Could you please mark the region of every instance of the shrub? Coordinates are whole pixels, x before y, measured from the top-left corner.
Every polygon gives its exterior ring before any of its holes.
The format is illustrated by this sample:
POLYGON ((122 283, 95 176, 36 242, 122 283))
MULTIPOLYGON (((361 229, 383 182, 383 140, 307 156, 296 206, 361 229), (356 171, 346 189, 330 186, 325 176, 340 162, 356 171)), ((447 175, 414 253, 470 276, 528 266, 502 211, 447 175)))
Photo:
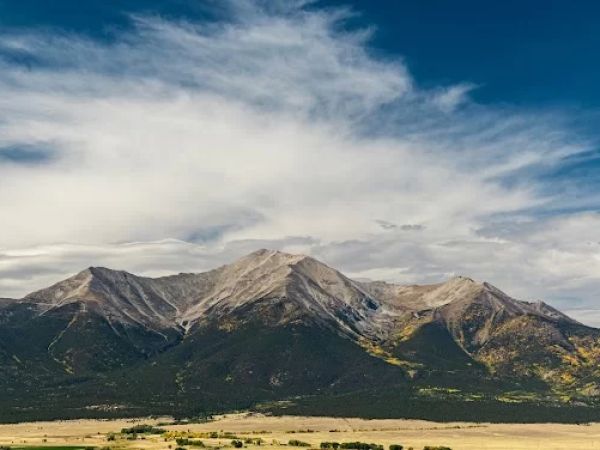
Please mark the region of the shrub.
POLYGON ((371 443, 357 442, 349 442, 345 443, 341 443, 340 446, 341 449, 362 450, 383 450, 383 446, 381 445, 371 443))
POLYGON ((403 445, 396 444, 392 444, 389 446, 389 450, 403 450, 403 445))
POLYGON ((121 431, 122 434, 162 434, 166 432, 166 430, 160 428, 156 428, 150 425, 145 424, 141 424, 128 428, 123 428, 121 431))
POLYGON ((114 433, 109 433, 106 438, 108 442, 109 441, 115 441, 116 439, 116 437, 114 433))
POLYGON ((304 447, 310 447, 310 445, 309 443, 294 439, 293 440, 289 440, 288 443, 289 446, 304 447))
POLYGON ((242 448, 243 446, 243 442, 240 440, 233 440, 232 439, 231 444, 234 448, 242 448))
POLYGON ((320 444, 320 448, 323 449, 332 449, 337 450, 340 446, 341 445, 337 442, 323 442, 320 444))

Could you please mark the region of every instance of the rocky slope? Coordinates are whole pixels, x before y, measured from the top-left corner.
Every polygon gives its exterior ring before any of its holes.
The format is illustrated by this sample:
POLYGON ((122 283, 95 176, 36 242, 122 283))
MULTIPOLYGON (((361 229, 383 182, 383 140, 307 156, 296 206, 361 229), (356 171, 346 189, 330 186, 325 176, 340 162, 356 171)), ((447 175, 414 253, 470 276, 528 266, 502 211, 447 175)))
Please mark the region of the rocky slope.
POLYGON ((327 391, 343 393, 385 387, 417 394, 444 386, 478 386, 496 398, 510 391, 527 390, 539 400, 594 403, 600 391, 600 333, 573 320, 547 304, 515 300, 493 286, 460 276, 435 285, 404 286, 381 282, 356 282, 311 257, 261 250, 209 272, 149 278, 104 268, 89 268, 68 279, 17 300, 0 300, 0 382, 20 403, 44 402, 35 392, 42 386, 48 387, 47 402, 65 402, 69 408, 90 408, 90 397, 102 404, 143 402, 151 410, 165 411, 182 404, 215 408, 248 407, 260 401, 272 401, 327 391))
POLYGON ((258 303, 268 303, 270 309, 278 304, 282 311, 274 325, 303 319, 334 327, 343 333, 356 338, 364 334, 376 333, 376 311, 381 305, 360 285, 347 278, 337 271, 307 256, 287 254, 275 251, 260 250, 226 266, 202 274, 182 274, 154 279, 141 277, 122 271, 91 267, 68 279, 26 296, 21 302, 36 304, 42 314, 73 303, 80 303, 86 308, 100 315, 110 323, 118 323, 129 326, 140 326, 157 333, 168 328, 186 333, 199 323, 231 315, 258 303))

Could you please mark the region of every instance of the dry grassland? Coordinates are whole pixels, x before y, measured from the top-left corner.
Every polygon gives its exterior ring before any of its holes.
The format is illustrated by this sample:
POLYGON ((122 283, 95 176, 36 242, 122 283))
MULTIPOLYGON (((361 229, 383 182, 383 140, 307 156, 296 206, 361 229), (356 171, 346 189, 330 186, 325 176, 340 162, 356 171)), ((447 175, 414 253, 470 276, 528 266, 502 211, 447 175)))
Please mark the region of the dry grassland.
MULTIPOLYGON (((536 449, 551 450, 584 450, 600 449, 600 424, 585 425, 437 423, 414 420, 373 420, 302 417, 268 417, 252 414, 236 414, 217 417, 212 423, 166 426, 161 428, 184 433, 192 432, 231 432, 242 438, 262 438, 265 443, 260 446, 246 445, 249 450, 259 450, 303 449, 284 445, 292 438, 311 444, 311 448, 318 448, 322 441, 359 441, 382 444, 386 447, 391 444, 400 444, 420 450, 426 445, 444 445, 456 450, 532 450, 536 449)), ((134 420, 87 420, 25 423, 13 425, 0 425, 0 444, 13 447, 44 446, 102 447, 109 446, 116 450, 168 450, 169 446, 173 449, 177 446, 174 440, 165 441, 164 437, 156 435, 141 437, 134 441, 118 438, 114 441, 107 441, 108 434, 136 424, 156 424, 170 419, 138 419, 134 420)), ((202 439, 206 446, 230 447, 231 439, 202 439)), ((198 447, 188 447, 193 450, 198 447)))

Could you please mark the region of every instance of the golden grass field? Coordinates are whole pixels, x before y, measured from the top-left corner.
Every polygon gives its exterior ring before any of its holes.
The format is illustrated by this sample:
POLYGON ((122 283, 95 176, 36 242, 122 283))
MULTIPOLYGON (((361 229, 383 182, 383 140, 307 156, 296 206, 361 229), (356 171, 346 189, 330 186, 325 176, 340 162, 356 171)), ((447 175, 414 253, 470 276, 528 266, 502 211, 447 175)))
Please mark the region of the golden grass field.
MULTIPOLYGON (((311 448, 318 448, 321 441, 363 441, 386 445, 400 444, 420 450, 426 445, 444 445, 456 450, 481 450, 485 449, 508 450, 559 449, 563 450, 600 449, 600 424, 582 425, 540 424, 503 424, 441 423, 413 420, 371 420, 318 417, 270 417, 257 414, 233 414, 216 417, 216 421, 200 424, 162 426, 169 430, 184 432, 200 432, 215 431, 236 433, 240 438, 259 437, 266 441, 262 446, 248 445, 248 449, 255 450, 268 448, 275 450, 296 448, 285 445, 291 439, 297 439, 311 444, 311 448)), ((14 447, 41 446, 109 446, 115 449, 168 450, 169 446, 175 450, 176 443, 156 434, 132 441, 118 438, 114 441, 107 442, 106 435, 136 424, 155 424, 169 420, 130 419, 126 420, 87 420, 44 422, 0 425, 0 444, 14 447)), ((208 446, 230 447, 231 439, 201 439, 208 446)))

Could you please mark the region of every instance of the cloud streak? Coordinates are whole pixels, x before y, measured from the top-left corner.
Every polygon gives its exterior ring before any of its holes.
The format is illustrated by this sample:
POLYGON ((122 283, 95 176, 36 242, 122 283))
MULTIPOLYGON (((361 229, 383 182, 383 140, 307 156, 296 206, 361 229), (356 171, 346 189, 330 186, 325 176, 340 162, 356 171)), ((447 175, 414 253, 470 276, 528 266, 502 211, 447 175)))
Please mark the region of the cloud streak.
POLYGON ((470 84, 422 89, 402 61, 378 58, 369 53, 369 31, 341 31, 344 11, 320 11, 297 5, 266 8, 251 2, 229 9, 228 21, 205 23, 170 22, 156 17, 134 17, 135 28, 103 43, 78 36, 29 32, 0 37, 0 149, 43 149, 53 156, 36 162, 0 157, 0 287, 2 295, 20 295, 88 265, 106 265, 148 274, 207 269, 263 245, 311 253, 355 275, 409 282, 437 281, 457 271, 493 281, 521 296, 591 304, 591 295, 600 285, 594 275, 599 259, 596 214, 585 211, 566 215, 539 215, 549 205, 566 205, 570 198, 550 191, 535 175, 588 151, 591 144, 576 137, 560 113, 523 112, 512 108, 477 105, 469 99, 470 84))

